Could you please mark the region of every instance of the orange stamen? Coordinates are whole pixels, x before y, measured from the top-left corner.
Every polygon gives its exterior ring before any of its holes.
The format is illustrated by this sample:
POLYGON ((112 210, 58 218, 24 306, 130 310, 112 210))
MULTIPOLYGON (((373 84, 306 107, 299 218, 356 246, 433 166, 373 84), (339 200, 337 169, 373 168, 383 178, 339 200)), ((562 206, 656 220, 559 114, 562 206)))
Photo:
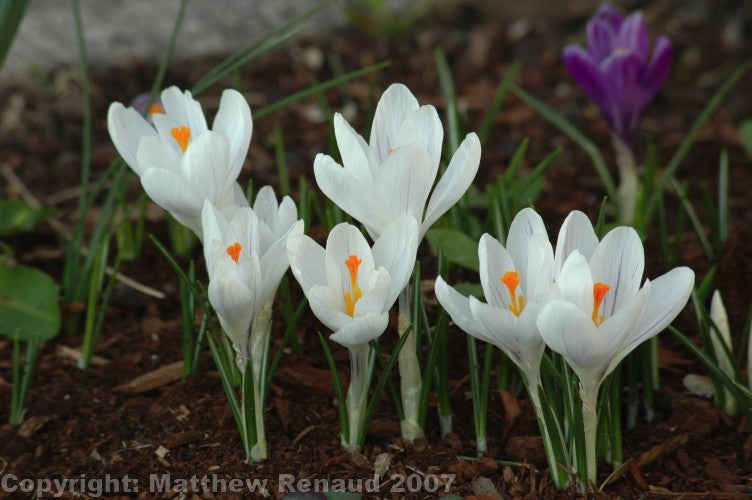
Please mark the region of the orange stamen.
POLYGON ((228 246, 226 250, 229 256, 230 256, 237 264, 239 260, 239 256, 242 249, 242 246, 237 242, 235 242, 235 243, 229 246, 228 246))
POLYGON ((354 316, 355 303, 362 297, 362 292, 357 283, 357 277, 358 269, 363 260, 354 255, 350 255, 345 261, 347 267, 350 275, 351 286, 351 290, 344 293, 345 308, 347 315, 354 316))
POLYGON ((184 153, 187 149, 191 134, 190 128, 186 126, 180 126, 171 129, 170 133, 175 139, 184 153))
POLYGON ((392 154, 394 150, 393 148, 389 148, 387 152, 387 156, 388 155, 392 154))
POLYGON ((520 277, 518 273, 514 271, 507 271, 500 280, 509 290, 511 301, 509 308, 518 318, 525 306, 525 301, 524 296, 515 294, 520 282, 520 277))
POLYGON ((165 112, 164 108, 163 107, 160 103, 156 102, 155 102, 153 103, 152 103, 148 111, 148 115, 157 114, 164 114, 165 112))
POLYGON ((603 316, 599 314, 599 310, 602 304, 602 302, 606 294, 611 288, 606 284, 601 282, 595 282, 593 288, 594 302, 594 306, 592 314, 592 320, 596 326, 602 323, 604 320, 603 316))

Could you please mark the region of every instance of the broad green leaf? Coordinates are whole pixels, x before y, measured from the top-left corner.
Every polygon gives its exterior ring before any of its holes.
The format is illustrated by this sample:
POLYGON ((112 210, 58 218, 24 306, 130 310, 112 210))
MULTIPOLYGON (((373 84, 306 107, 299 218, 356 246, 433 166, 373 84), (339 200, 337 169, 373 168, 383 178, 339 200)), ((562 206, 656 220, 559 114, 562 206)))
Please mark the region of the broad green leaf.
POLYGON ((0 200, 0 236, 6 236, 33 229, 36 224, 43 220, 46 216, 46 212, 41 209, 34 208, 22 201, 0 200))
POLYGON ((61 316, 58 300, 59 285, 46 274, 36 269, 23 266, 13 267, 4 262, 0 262, 0 333, 12 338, 17 336, 22 340, 28 340, 36 337, 42 340, 48 340, 57 335, 61 322, 61 316))
POLYGON ((484 293, 481 285, 477 283, 460 282, 454 286, 455 290, 466 297, 473 296, 481 300, 484 300, 484 293))
POLYGON ((450 262, 477 271, 479 270, 478 251, 478 242, 474 240, 459 230, 448 228, 434 228, 427 232, 426 237, 433 253, 437 253, 440 248, 445 257, 450 262))

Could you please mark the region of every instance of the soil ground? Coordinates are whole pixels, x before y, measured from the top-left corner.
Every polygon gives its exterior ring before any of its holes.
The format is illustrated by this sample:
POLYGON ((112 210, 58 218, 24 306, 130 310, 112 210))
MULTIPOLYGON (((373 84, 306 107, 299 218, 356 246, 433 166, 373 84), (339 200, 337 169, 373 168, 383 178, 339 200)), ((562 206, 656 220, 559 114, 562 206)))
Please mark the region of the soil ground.
MULTIPOLYGON (((178 280, 155 247, 148 242, 140 259, 123 264, 123 273, 166 294, 161 301, 117 284, 97 352, 100 361, 89 371, 80 371, 66 349, 80 347, 81 334, 61 335, 43 347, 23 426, 0 426, 0 455, 6 462, 3 472, 22 478, 73 478, 130 477, 139 479, 140 491, 131 495, 150 499, 149 474, 170 474, 174 477, 269 478, 268 493, 276 497, 280 473, 301 478, 372 479, 377 461, 389 460, 376 497, 432 498, 444 492, 425 481, 419 493, 402 493, 400 481, 456 475, 445 491, 479 498, 577 496, 575 491, 558 492, 550 485, 533 414, 526 397, 498 391, 491 392, 488 437, 489 457, 471 461, 475 448, 464 333, 451 329, 454 433, 441 441, 435 411, 431 408, 425 438, 411 445, 401 441, 391 400, 383 397, 361 453, 350 455, 342 450, 331 378, 316 335, 321 326, 308 311, 300 321, 301 354, 284 354, 266 412, 270 459, 262 464, 245 465, 235 425, 210 356, 205 351, 198 376, 184 383, 173 381, 135 395, 115 388, 137 377, 182 359, 178 280), (493 460, 525 462, 519 466, 493 460)), ((335 53, 347 71, 387 60, 392 63, 371 81, 363 79, 325 93, 334 110, 353 105, 359 111, 350 123, 364 131, 370 84, 381 90, 393 82, 406 82, 422 103, 433 103, 444 117, 444 104, 431 50, 443 46, 453 71, 459 105, 467 130, 477 130, 499 82, 514 61, 523 61, 519 84, 557 109, 590 135, 613 165, 606 123, 564 71, 559 58, 561 47, 581 34, 586 18, 533 19, 513 24, 493 23, 468 7, 449 23, 417 25, 413 31, 384 39, 344 30, 316 40, 301 40, 268 53, 200 97, 210 117, 216 109, 220 88, 240 82, 253 110, 332 76, 326 58, 335 53)), ((680 381, 685 373, 705 371, 669 334, 661 334, 661 385, 653 424, 640 423, 624 435, 625 459, 653 452, 651 463, 634 462, 620 479, 606 486, 598 497, 681 496, 691 498, 748 498, 752 493, 752 441, 749 422, 726 416, 708 401, 687 394, 680 381)), ((73 68, 59 68, 49 73, 3 82, 0 93, 0 161, 67 226, 75 224, 82 127, 80 79, 73 68)), ((670 35, 676 47, 674 70, 641 124, 639 158, 648 139, 654 141, 662 165, 668 160, 715 89, 750 53, 750 8, 735 4, 698 13, 681 11, 681 2, 659 2, 645 12, 652 28, 670 35)), ((702 187, 715 194, 720 150, 728 149, 731 168, 729 208, 732 231, 711 262, 687 225, 679 236, 679 263, 693 267, 700 281, 714 262, 719 267, 714 286, 723 292, 737 342, 752 299, 747 287, 752 272, 750 160, 741 148, 736 127, 752 115, 748 75, 704 128, 678 174, 702 214, 702 187)), ((595 220, 604 193, 587 157, 568 138, 511 95, 494 121, 476 184, 481 188, 503 172, 517 146, 527 136, 531 141, 526 170, 559 145, 564 151, 547 173, 544 189, 536 205, 553 236, 568 211, 579 208, 595 220)), ((330 130, 314 97, 258 120, 241 180, 278 187, 272 139, 276 126, 283 131, 293 191, 303 176, 311 183, 314 154, 326 149, 330 130)), ((93 122, 92 176, 96 180, 116 154, 106 131, 105 115, 110 101, 127 101, 150 87, 156 68, 147 62, 135 62, 92 74, 93 122)), ((60 277, 65 240, 46 223, 31 232, 8 240, 19 261, 60 277)), ((219 60, 202 59, 169 67, 166 83, 189 88, 219 60)), ((7 408, 10 400, 10 344, 0 339, 0 408, 7 408)), ((648 278, 665 272, 658 258, 656 228, 646 236, 648 278)), ((166 242, 166 224, 162 211, 149 207, 146 230, 166 242)), ((696 321, 688 309, 674 323, 696 340, 696 321)), ((18 184, 2 183, 0 195, 17 199, 23 194, 18 184)), ((425 244, 419 258, 430 268, 435 260, 425 244)), ((337 349, 335 355, 346 377, 347 352, 337 349)), ((676 199, 668 195, 669 222, 677 213, 676 199)), ((612 470, 602 463, 598 479, 603 483, 612 470)), ((277 322, 273 344, 278 345, 284 326, 277 322)), ((320 237, 326 234, 319 224, 310 231, 320 237)), ((222 492, 216 498, 240 496, 222 492)))

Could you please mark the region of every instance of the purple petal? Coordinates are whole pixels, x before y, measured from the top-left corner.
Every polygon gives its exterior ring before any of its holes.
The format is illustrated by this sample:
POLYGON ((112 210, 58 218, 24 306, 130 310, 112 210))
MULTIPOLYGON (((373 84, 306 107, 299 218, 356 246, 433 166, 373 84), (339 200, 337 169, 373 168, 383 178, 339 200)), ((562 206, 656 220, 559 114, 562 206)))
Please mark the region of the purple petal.
POLYGON ((609 23, 596 19, 592 19, 587 25, 587 32, 588 50, 595 61, 599 63, 612 52, 616 38, 616 32, 609 23))
POLYGON ((607 4, 602 4, 593 19, 594 20, 598 20, 607 23, 615 33, 619 30, 624 20, 623 15, 617 10, 607 4))
POLYGON ((628 49, 646 60, 648 48, 648 37, 647 28, 643 16, 641 12, 637 12, 630 15, 625 19, 618 32, 616 39, 615 51, 621 48, 628 49))
POLYGON ((604 84, 603 78, 596 64, 588 53, 580 47, 575 45, 570 45, 563 50, 562 57, 565 67, 572 77, 589 97, 599 106, 602 108, 607 105, 608 99, 608 94, 604 84))
POLYGON ((609 107, 603 110, 610 118, 614 131, 622 137, 628 139, 636 128, 644 105, 643 92, 639 83, 645 67, 645 61, 638 55, 632 52, 620 51, 614 53, 605 60, 601 66, 605 86, 608 92, 610 100, 609 107))
POLYGON ((643 73, 641 80, 645 104, 651 100, 666 78, 670 70, 672 58, 673 48, 669 38, 662 36, 657 39, 652 56, 643 73))

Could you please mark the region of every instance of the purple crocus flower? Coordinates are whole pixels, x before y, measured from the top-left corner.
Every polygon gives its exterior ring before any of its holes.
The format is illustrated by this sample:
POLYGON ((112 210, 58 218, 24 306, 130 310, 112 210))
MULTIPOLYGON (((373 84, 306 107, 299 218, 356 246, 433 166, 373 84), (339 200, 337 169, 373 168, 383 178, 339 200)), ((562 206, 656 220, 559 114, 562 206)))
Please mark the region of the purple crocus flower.
POLYGON ((161 97, 158 95, 153 98, 150 93, 146 92, 135 97, 131 103, 131 106, 139 113, 143 116, 145 116, 149 124, 153 125, 152 115, 158 113, 165 113, 164 108, 162 105, 161 97))
POLYGON ((672 45, 666 36, 660 36, 655 42, 652 54, 649 54, 649 43, 646 25, 641 11, 625 16, 605 3, 587 25, 587 50, 577 45, 566 46, 562 55, 564 64, 570 74, 583 90, 598 106, 609 122, 614 133, 628 144, 632 143, 632 138, 643 111, 660 87, 668 74, 672 57, 672 45))

